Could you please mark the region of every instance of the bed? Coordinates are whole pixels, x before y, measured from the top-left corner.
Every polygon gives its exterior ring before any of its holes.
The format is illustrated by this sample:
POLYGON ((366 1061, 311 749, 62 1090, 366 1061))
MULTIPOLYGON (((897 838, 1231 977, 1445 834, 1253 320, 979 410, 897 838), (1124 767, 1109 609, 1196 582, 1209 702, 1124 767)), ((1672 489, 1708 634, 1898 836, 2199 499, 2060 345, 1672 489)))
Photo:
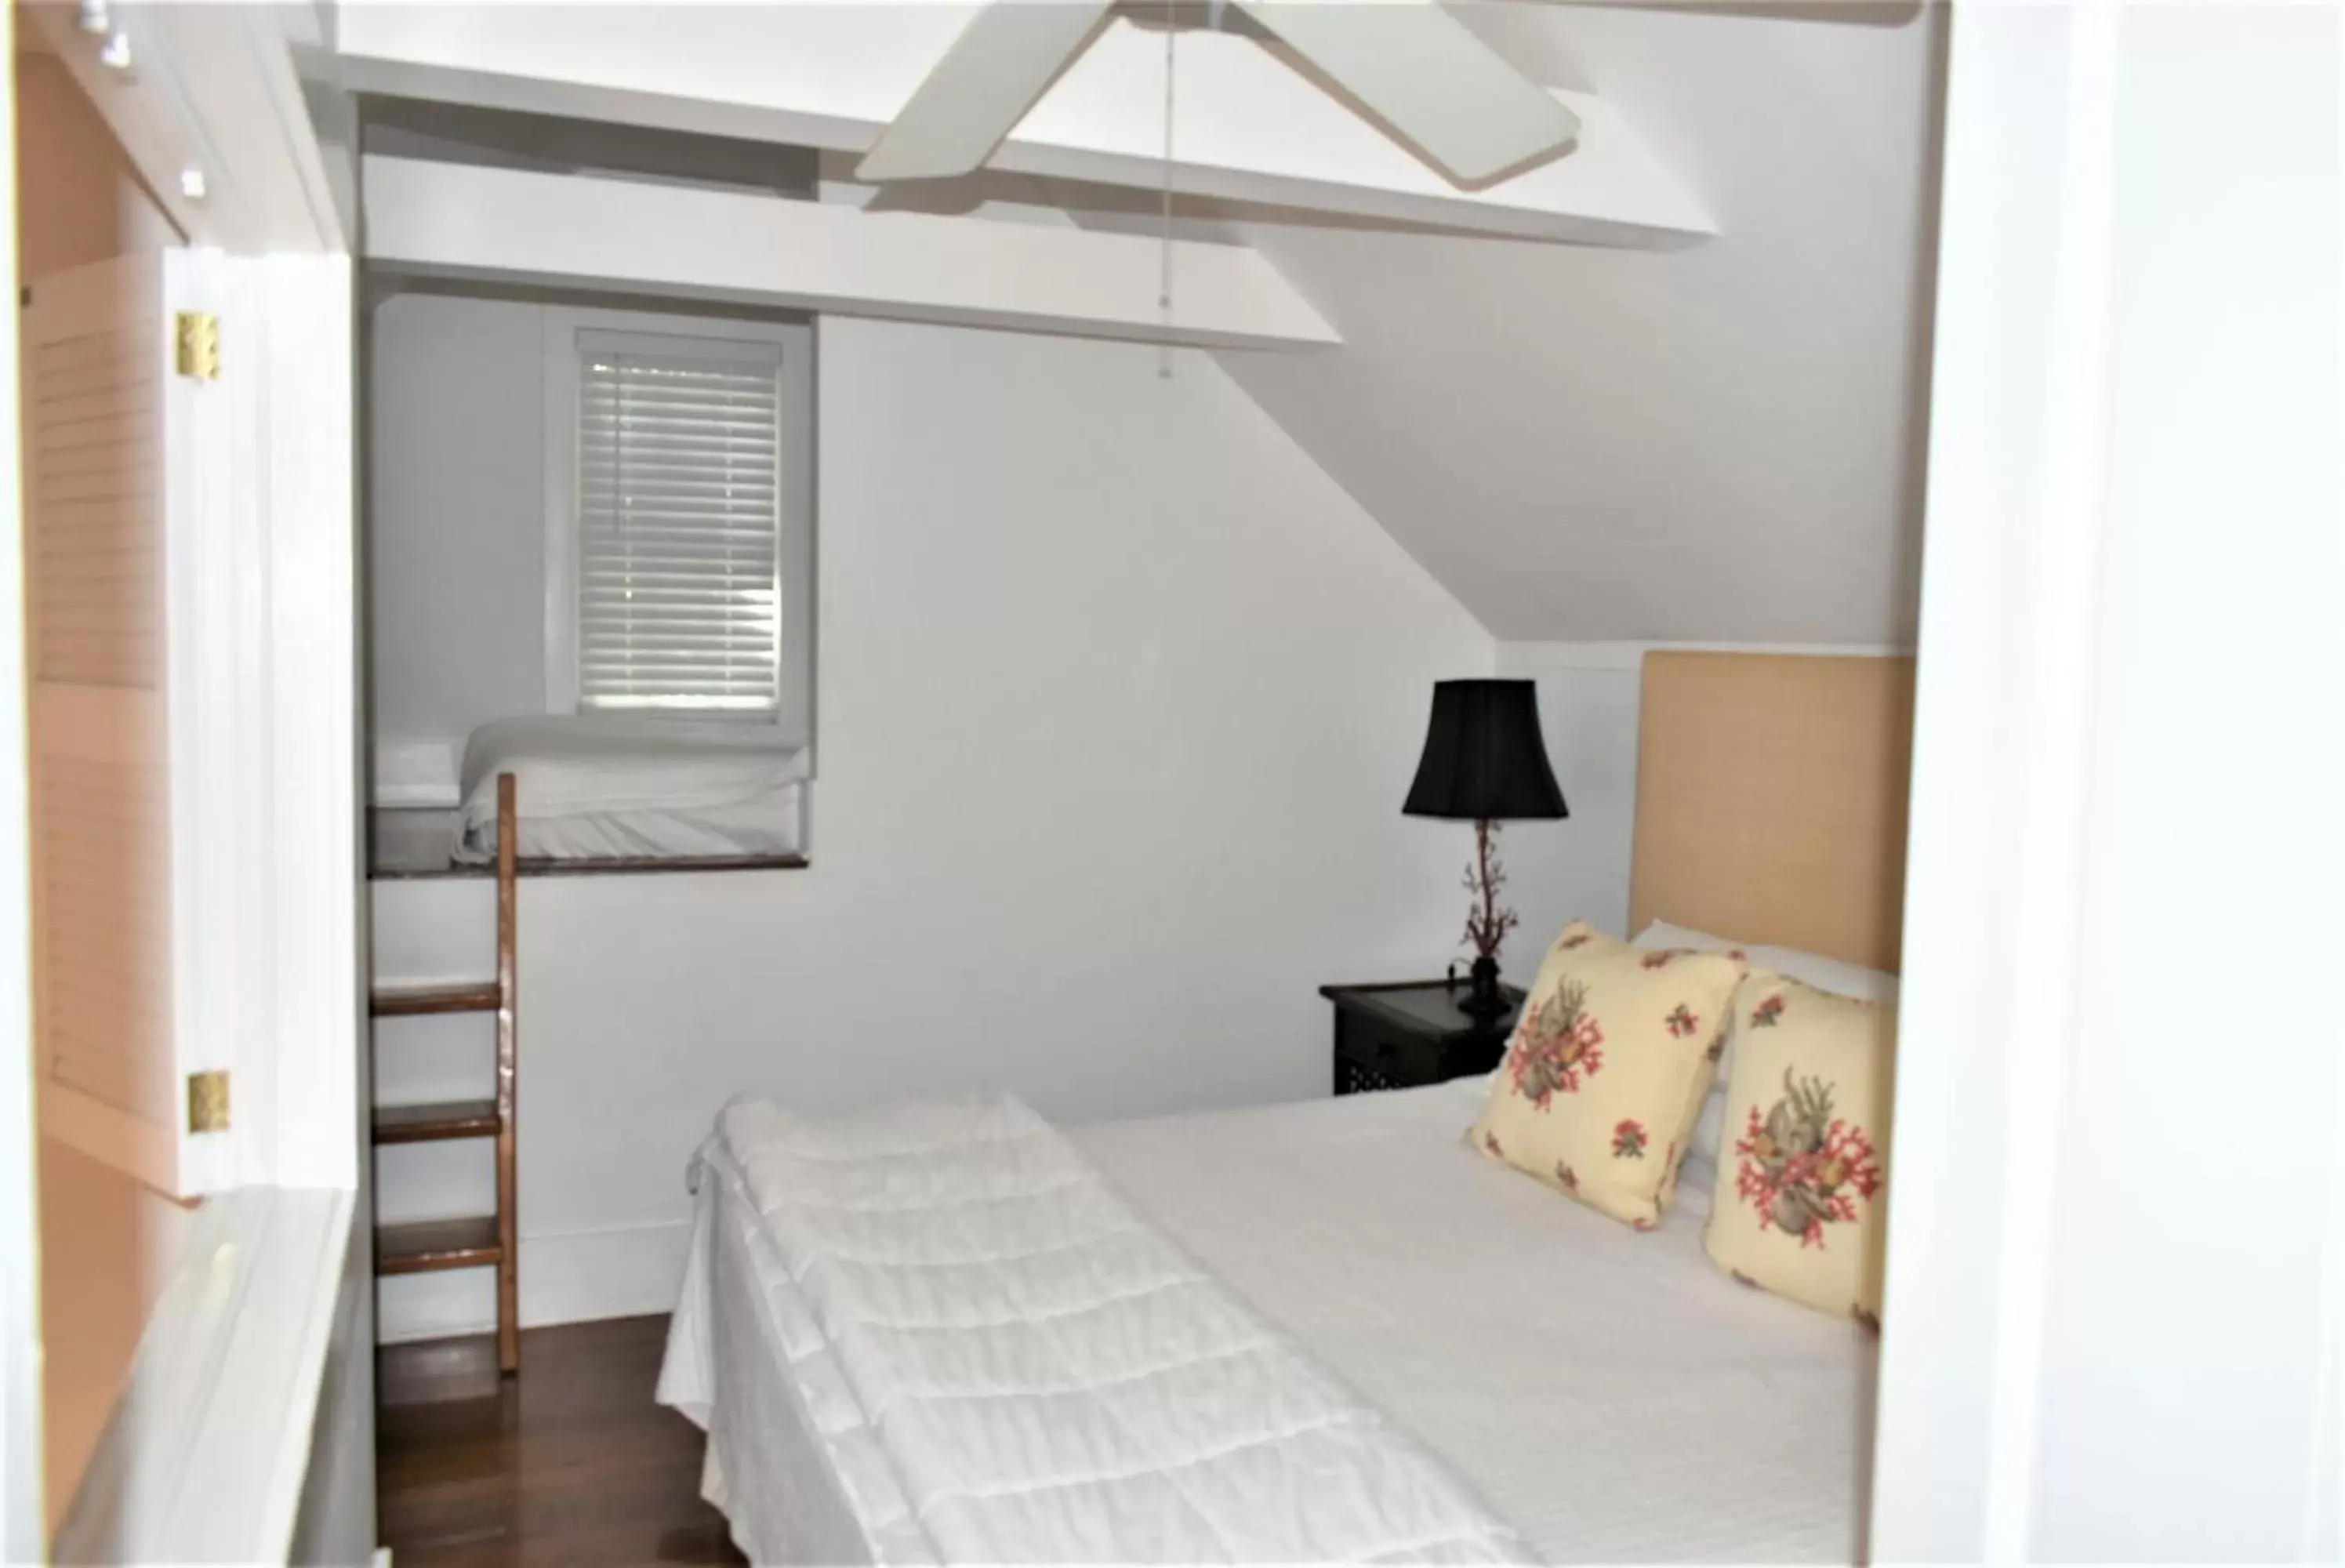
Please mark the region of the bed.
MULTIPOLYGON (((1639 1234, 1472 1154, 1458 1138, 1480 1105, 1478 1081, 1427 1088, 1075 1129, 1077 1145, 1184 1249, 1461 1474, 1542 1561, 1850 1561, 1858 1552, 1874 1340, 1861 1329, 1724 1280, 1700 1249, 1697 1217, 1681 1207, 1658 1235, 1639 1234)), ((781 1365, 756 1245, 756 1216, 727 1182, 705 1187, 715 1296, 679 1317, 679 1333, 709 1336, 707 1360, 673 1351, 663 1397, 711 1427, 706 1491, 732 1520, 736 1539, 756 1562, 924 1561, 930 1553, 900 1520, 868 1541, 828 1444, 781 1365), (704 1385, 685 1370, 697 1363, 715 1375, 704 1385)))
MULTIPOLYGON (((1727 1280, 1707 1259, 1698 1236, 1707 1190, 1690 1180, 1659 1232, 1639 1234, 1464 1147, 1485 1087, 1460 1080, 1424 1089, 1073 1128, 1066 1140, 1111 1190, 1198 1270, 1454 1475, 1512 1535, 1492 1552, 1546 1561, 1851 1561, 1863 1554, 1875 1341, 1864 1329, 1727 1280)), ((1654 654, 1646 669, 1632 905, 1636 914, 1884 968, 1893 957, 1912 668, 1903 661, 1654 654), (1751 741, 1722 766, 1719 736, 1740 729, 1751 741)), ((659 1395, 708 1429, 704 1490, 757 1562, 951 1561, 901 1486, 869 1411, 839 1396, 836 1362, 856 1352, 810 1329, 798 1296, 806 1278, 777 1239, 794 1222, 746 1172, 763 1154, 731 1111, 700 1157, 695 1239, 659 1395)), ((864 1192, 894 1200, 934 1179, 925 1149, 893 1149, 864 1192)), ((1484 1561, 1445 1537, 1423 1556, 1484 1561)), ((926 1345, 934 1323, 886 1325, 926 1345)), ((818 1147, 792 1169, 831 1169, 818 1147)))

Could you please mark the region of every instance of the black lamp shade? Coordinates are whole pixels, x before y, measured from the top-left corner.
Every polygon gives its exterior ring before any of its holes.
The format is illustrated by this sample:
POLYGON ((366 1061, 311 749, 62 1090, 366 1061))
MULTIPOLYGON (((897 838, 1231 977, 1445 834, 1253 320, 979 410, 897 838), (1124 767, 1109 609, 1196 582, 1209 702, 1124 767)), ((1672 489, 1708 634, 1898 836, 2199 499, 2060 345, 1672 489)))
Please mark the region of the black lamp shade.
POLYGON ((1532 680, 1477 679, 1436 682, 1425 750, 1403 810, 1406 814, 1470 820, 1558 819, 1568 814, 1545 751, 1532 680))

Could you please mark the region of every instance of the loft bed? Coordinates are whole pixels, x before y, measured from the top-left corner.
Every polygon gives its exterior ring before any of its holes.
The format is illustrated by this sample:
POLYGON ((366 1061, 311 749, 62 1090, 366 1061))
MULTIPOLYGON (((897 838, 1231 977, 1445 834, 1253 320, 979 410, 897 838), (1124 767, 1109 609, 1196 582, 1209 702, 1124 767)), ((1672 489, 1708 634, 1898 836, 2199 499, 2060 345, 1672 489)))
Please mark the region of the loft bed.
MULTIPOLYGON (((368 875, 371 879, 395 881, 459 878, 489 879, 494 875, 493 865, 456 860, 447 847, 455 832, 459 814, 452 808, 375 808, 371 810, 368 875)), ((775 853, 699 856, 650 855, 520 859, 517 873, 523 879, 553 876, 806 869, 811 863, 803 853, 775 853)))
POLYGON ((457 806, 452 809, 376 809, 370 814, 370 875, 388 879, 492 876, 499 847, 497 780, 513 777, 521 804, 515 832, 518 876, 804 868, 809 753, 767 728, 728 722, 591 713, 500 720, 475 730, 466 744, 457 806))
POLYGON ((468 956, 453 959, 457 980, 426 959, 423 980, 374 978, 369 1008, 375 1020, 480 1012, 495 1016, 494 1092, 491 1097, 387 1098, 373 1105, 371 1139, 375 1147, 493 1138, 496 1200, 491 1212, 377 1223, 376 1274, 381 1278, 494 1268, 497 1304, 495 1334, 426 1340, 383 1361, 381 1379, 395 1399, 420 1387, 517 1371, 519 1361, 517 1197, 518 879, 536 875, 803 868, 808 756, 766 725, 600 714, 510 719, 482 726, 467 741, 455 808, 372 811, 370 824, 370 877, 393 881, 449 877, 494 879, 494 977, 481 978, 468 956))

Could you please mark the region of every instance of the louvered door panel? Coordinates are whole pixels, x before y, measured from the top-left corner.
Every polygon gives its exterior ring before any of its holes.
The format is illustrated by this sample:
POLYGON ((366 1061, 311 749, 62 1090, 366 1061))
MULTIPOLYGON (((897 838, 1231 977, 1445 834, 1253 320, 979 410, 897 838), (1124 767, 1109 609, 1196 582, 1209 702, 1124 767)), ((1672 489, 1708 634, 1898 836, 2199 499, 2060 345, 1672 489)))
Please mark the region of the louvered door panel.
POLYGON ((40 922, 39 1026, 50 1080, 147 1124, 171 1126, 178 1108, 172 1047, 168 794, 159 703, 150 693, 36 684, 34 719, 37 917, 40 922))
POLYGON ((161 344, 166 331, 157 294, 128 288, 109 291, 71 289, 72 279, 58 279, 59 311, 73 310, 49 339, 34 343, 24 397, 30 472, 28 563, 34 610, 33 678, 39 683, 155 690, 161 663, 161 344))
POLYGON ((203 1048, 186 1027, 190 949, 179 924, 188 860, 172 827, 189 782, 178 761, 200 736, 184 723, 174 751, 169 586, 174 528, 216 502, 190 491, 219 475, 190 454, 227 437, 223 389, 173 377, 173 308, 203 303, 201 258, 173 251, 134 257, 36 279, 25 320, 26 561, 36 1005, 44 1129, 177 1197, 208 1189, 220 1135, 195 1135, 188 1126, 187 1077, 203 1048))

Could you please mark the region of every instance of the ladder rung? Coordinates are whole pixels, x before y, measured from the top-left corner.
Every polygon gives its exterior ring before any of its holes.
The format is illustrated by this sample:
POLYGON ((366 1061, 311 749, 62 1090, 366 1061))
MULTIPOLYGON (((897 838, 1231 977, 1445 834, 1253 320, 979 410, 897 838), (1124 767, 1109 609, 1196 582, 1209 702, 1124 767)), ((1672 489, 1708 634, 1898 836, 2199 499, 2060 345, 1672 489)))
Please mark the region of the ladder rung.
POLYGON ((502 1255, 496 1216, 480 1216, 379 1227, 376 1232, 377 1273, 383 1276, 485 1266, 499 1263, 502 1255))
POLYGON ((493 980, 458 985, 413 987, 381 987, 371 995, 371 1012, 377 1017, 408 1016, 497 1010, 502 1004, 502 992, 498 983, 493 980))
POLYGON ((372 1141, 379 1145, 492 1137, 502 1128, 495 1101, 492 1098, 472 1100, 375 1107, 372 1121, 372 1141))

